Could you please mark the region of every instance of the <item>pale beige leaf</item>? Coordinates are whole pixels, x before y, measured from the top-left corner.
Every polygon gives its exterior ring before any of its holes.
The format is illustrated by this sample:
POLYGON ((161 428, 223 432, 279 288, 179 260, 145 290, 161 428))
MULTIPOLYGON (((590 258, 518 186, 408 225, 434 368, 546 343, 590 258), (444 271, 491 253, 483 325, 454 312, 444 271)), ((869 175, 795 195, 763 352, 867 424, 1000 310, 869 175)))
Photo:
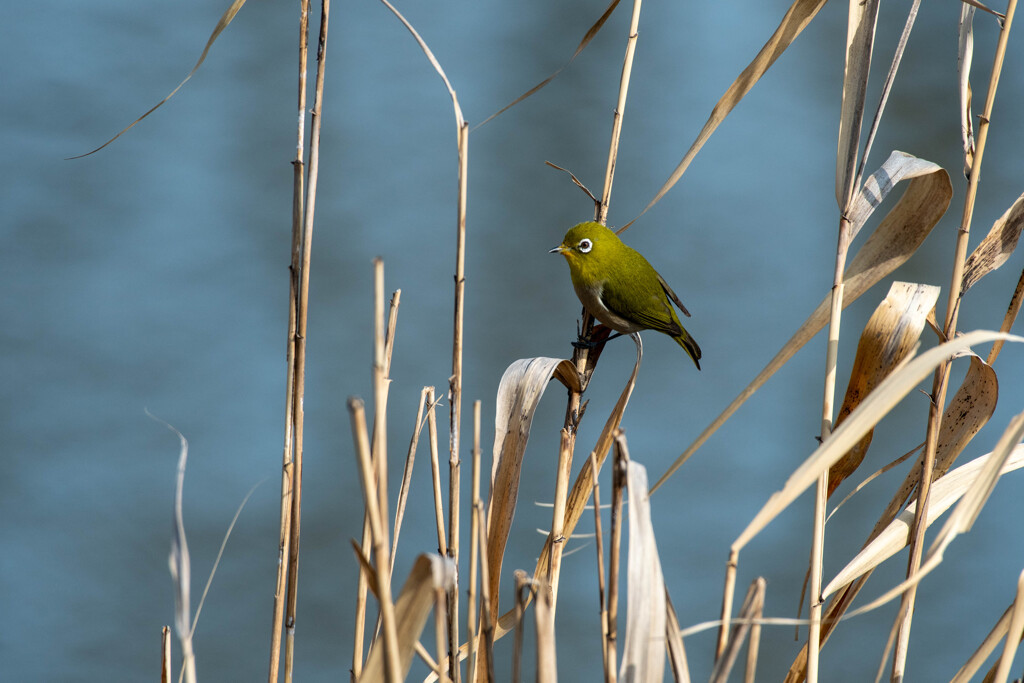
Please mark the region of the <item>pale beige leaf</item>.
MULTIPOLYGON (((939 287, 894 281, 888 294, 875 311, 866 325, 859 342, 844 400, 836 420, 836 425, 841 424, 875 387, 912 352, 919 339, 929 313, 933 310, 940 292, 939 287)), ((850 475, 858 468, 865 456, 874 431, 870 431, 829 470, 828 497, 850 475)))
MULTIPOLYGON (((431 554, 422 554, 416 559, 395 605, 395 612, 398 641, 398 652, 401 669, 400 679, 404 679, 409 670, 417 642, 435 602, 436 590, 447 591, 455 582, 455 568, 450 560, 431 554)), ((361 675, 358 680, 362 682, 385 681, 383 638, 378 638, 372 647, 361 675)))
POLYGON ((805 490, 817 481, 818 477, 858 441, 929 374, 939 365, 971 346, 1001 338, 1024 343, 1024 337, 989 331, 973 331, 925 352, 886 378, 850 416, 843 424, 838 426, 828 439, 794 471, 783 487, 770 498, 732 545, 732 550, 737 553, 772 520, 805 490))
POLYGON ((972 65, 974 46, 973 20, 976 9, 965 2, 961 7, 961 14, 959 22, 958 57, 958 78, 960 103, 961 132, 964 157, 964 175, 969 178, 973 164, 975 150, 975 140, 973 127, 972 106, 972 91, 970 83, 970 74, 972 65))
MULTIPOLYGON (((849 562, 824 589, 822 596, 826 597, 841 587, 874 568, 906 546, 913 526, 917 504, 916 500, 880 534, 849 562)), ((925 524, 926 529, 964 495, 977 479, 992 453, 979 457, 951 471, 936 481, 931 487, 925 524)), ((1000 471, 1000 475, 1024 467, 1024 446, 1017 446, 1000 471)))
MULTIPOLYGON (((943 169, 934 163, 894 149, 880 168, 865 181, 850 206, 847 216, 851 224, 851 240, 856 236, 875 210, 900 181, 905 180, 921 179, 926 187, 916 188, 908 187, 906 193, 922 193, 919 197, 910 197, 916 205, 898 213, 892 220, 906 220, 913 215, 910 211, 926 205, 935 200, 941 202, 943 169)), ((936 220, 946 211, 944 205, 936 220)))
POLYGON ((988 234, 966 260, 961 285, 961 296, 987 274, 997 269, 1006 262, 1018 244, 1024 224, 1024 194, 1022 194, 993 225, 988 234))
POLYGON ((1017 590, 1003 651, 993 680, 997 683, 1006 683, 1018 648, 1024 633, 1024 571, 1018 577, 1017 590))
POLYGON ((627 622, 620 674, 620 680, 630 683, 658 683, 663 680, 666 651, 665 635, 666 629, 666 595, 663 575, 652 525, 646 469, 637 462, 629 461, 627 473, 629 537, 627 575, 627 622))
POLYGON ((789 46, 824 5, 826 0, 794 0, 775 31, 751 63, 745 68, 715 105, 707 121, 688 151, 668 179, 639 215, 644 214, 651 208, 676 184, 700 150, 720 124, 789 46))
MULTIPOLYGON (((895 151, 886 163, 891 171, 899 172, 902 167, 910 169, 901 176, 911 181, 902 197, 860 248, 846 270, 844 306, 848 306, 872 286, 908 260, 921 244, 944 213, 952 197, 952 186, 948 175, 942 168, 928 162, 921 164, 915 158, 895 151)), ((829 294, 760 373, 752 381, 674 462, 652 487, 652 494, 772 376, 816 334, 824 327, 828 320, 831 298, 829 294)), ((862 200, 869 209, 877 206, 892 186, 882 181, 877 172, 865 185, 855 204, 860 222, 850 227, 858 231, 871 212, 859 210, 862 200)))
POLYGON ((950 683, 969 683, 985 661, 995 649, 999 642, 1007 632, 1014 604, 1012 604, 1005 611, 981 644, 951 680, 950 683))
POLYGON ((861 2, 849 2, 849 9, 845 67, 838 141, 835 187, 838 206, 844 212, 848 209, 856 191, 854 184, 865 98, 873 48, 879 0, 865 0, 861 2))
MULTIPOLYGON (((633 370, 617 402, 607 420, 592 452, 599 468, 604 461, 612 445, 615 433, 618 429, 636 381, 643 351, 639 335, 635 334, 631 336, 636 343, 637 357, 633 370)), ((593 489, 593 472, 591 466, 584 466, 580 471, 569 494, 564 518, 563 535, 570 536, 584 512, 593 489)), ((547 576, 550 567, 551 549, 549 538, 542 549, 533 576, 547 576)), ((501 638, 515 627, 515 617, 514 610, 510 610, 502 616, 495 627, 495 639, 501 638)))
POLYGON ((517 360, 507 368, 500 382, 496 400, 495 431, 490 496, 488 511, 487 560, 489 569, 491 614, 493 619, 497 620, 501 568, 508 536, 515 511, 523 457, 528 441, 535 410, 550 380, 554 377, 578 389, 578 377, 574 366, 569 360, 539 357, 517 360))
POLYGON ((169 100, 187 83, 200 67, 205 60, 212 46, 223 30, 227 27, 247 0, 234 0, 227 10, 223 13, 211 34, 197 62, 186 76, 167 96, 106 142, 89 152, 68 158, 77 159, 90 155, 101 150, 113 142, 169 100))

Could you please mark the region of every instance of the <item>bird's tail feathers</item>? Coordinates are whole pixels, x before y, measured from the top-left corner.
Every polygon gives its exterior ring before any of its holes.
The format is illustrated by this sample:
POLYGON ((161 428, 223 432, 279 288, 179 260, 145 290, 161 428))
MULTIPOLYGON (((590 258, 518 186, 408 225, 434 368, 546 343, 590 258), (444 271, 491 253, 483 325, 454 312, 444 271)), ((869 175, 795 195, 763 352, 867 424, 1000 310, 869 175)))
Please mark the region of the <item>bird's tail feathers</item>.
POLYGON ((700 365, 699 360, 701 357, 701 349, 693 338, 684 330, 681 334, 672 338, 688 353, 695 364, 698 370, 700 370, 700 365))

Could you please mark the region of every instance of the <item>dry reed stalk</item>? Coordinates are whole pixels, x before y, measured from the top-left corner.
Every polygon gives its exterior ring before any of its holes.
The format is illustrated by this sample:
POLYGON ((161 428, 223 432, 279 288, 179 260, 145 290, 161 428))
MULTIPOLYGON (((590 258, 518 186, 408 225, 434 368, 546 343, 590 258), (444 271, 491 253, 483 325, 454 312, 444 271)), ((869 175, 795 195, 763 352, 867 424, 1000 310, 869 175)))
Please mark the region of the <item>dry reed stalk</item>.
POLYGON ((555 487, 552 524, 551 530, 549 534, 549 543, 551 547, 551 559, 548 570, 547 583, 551 590, 551 615, 553 619, 556 608, 562 556, 564 550, 566 538, 564 534, 564 520, 575 439, 575 434, 564 428, 560 432, 560 444, 555 487))
POLYGON ((638 34, 639 19, 642 0, 634 0, 629 33, 627 40, 627 45, 620 80, 617 104, 614 112, 611 136, 602 196, 597 219, 602 224, 606 224, 615 169, 620 136, 638 34))
POLYGON ((615 456, 612 473, 612 499, 607 604, 607 662, 608 682, 613 683, 617 682, 617 636, 618 590, 621 548, 623 503, 623 494, 626 482, 627 465, 617 438, 615 444, 615 456))
POLYGON ((521 681, 523 638, 524 625, 523 618, 526 607, 528 603, 523 594, 524 589, 531 589, 532 583, 523 569, 514 571, 515 624, 513 642, 512 671, 512 683, 517 683, 521 681))
POLYGON ((435 592, 435 603, 434 607, 435 619, 435 639, 437 651, 437 659, 432 668, 437 676, 440 683, 452 683, 443 667, 448 639, 446 633, 447 612, 446 605, 448 599, 447 592, 441 587, 436 587, 435 592))
POLYGON ((603 537, 600 508, 600 496, 598 478, 598 466, 595 453, 591 452, 589 459, 593 484, 592 494, 595 517, 595 542, 597 558, 599 609, 602 651, 602 664, 606 683, 611 680, 609 670, 608 610, 605 603, 606 587, 606 581, 604 560, 603 537))
MULTIPOLYGON (((1001 24, 983 113, 979 121, 974 153, 961 222, 957 237, 943 333, 946 339, 951 339, 956 332, 964 270, 981 166, 987 140, 990 120, 1016 6, 1016 0, 1008 0, 1006 15, 1001 24)), ((927 427, 927 435, 920 480, 918 486, 918 506, 911 534, 910 555, 908 562, 907 576, 910 580, 919 569, 923 552, 926 515, 936 453, 941 418, 947 390, 951 362, 945 362, 935 371, 927 427)), ((893 680, 903 680, 916 595, 916 582, 901 597, 899 633, 893 658, 892 674, 893 680)))
POLYGON ((170 627, 165 625, 161 631, 161 683, 171 683, 172 676, 171 663, 171 634, 170 627))
POLYGON ((557 673, 553 603, 553 589, 542 579, 538 579, 536 587, 535 617, 536 637, 537 683, 557 683, 557 673))
MULTIPOLYGON (((1022 270, 1019 279, 1000 328, 1000 332, 1009 332, 1021 308, 1022 302, 1024 299, 1024 270, 1022 270)), ((998 339, 993 345, 986 359, 986 363, 991 366, 999 354, 1002 348, 1004 342, 998 339)))
POLYGON ((393 572, 395 557, 397 553, 397 546, 406 505, 419 437, 424 424, 423 415, 424 406, 429 405, 428 392, 433 393, 433 387, 423 387, 420 398, 412 436, 410 442, 398 498, 396 503, 396 507, 389 572, 393 572))
POLYGON ((381 503, 387 503, 379 499, 379 488, 375 479, 375 468, 368 435, 364 404, 360 399, 350 398, 348 404, 352 423, 353 435, 364 497, 366 516, 370 524, 375 565, 373 569, 383 628, 384 666, 388 683, 394 683, 401 680, 401 668, 397 648, 398 644, 394 609, 388 575, 389 559, 385 524, 381 512, 381 503))
MULTIPOLYGON (((305 165, 304 160, 306 102, 306 78, 308 58, 308 28, 309 0, 300 0, 298 116, 296 153, 293 165, 292 238, 289 277, 289 298, 286 358, 286 404, 282 466, 278 568, 275 586, 268 679, 270 683, 277 683, 280 661, 280 648, 286 597, 287 567, 285 549, 290 547, 293 481, 294 475, 293 442, 294 432, 296 368, 295 361, 298 338, 297 329, 297 309, 299 305, 299 275, 302 269, 302 238, 305 165)), ((365 585, 361 583, 361 593, 365 601, 365 585)), ((354 653, 354 670, 357 663, 354 653)), ((360 646, 354 652, 362 651, 360 646)))
MULTIPOLYGON (((494 625, 491 618, 490 597, 490 582, 488 566, 488 562, 480 562, 481 577, 480 584, 481 589, 480 624, 480 650, 477 654, 478 662, 469 674, 472 681, 479 681, 481 674, 480 669, 484 669, 485 681, 489 683, 494 683, 493 641, 494 625), (483 662, 478 661, 482 653, 483 662)), ((488 557, 486 513, 482 501, 477 501, 474 512, 477 519, 478 533, 481 557, 488 557)))
POLYGON ((725 683, 733 667, 744 642, 749 634, 752 638, 748 652, 746 679, 752 680, 753 665, 756 664, 757 646, 753 640, 753 629, 757 622, 762 617, 766 584, 764 577, 759 577, 751 583, 741 609, 737 623, 733 628, 735 633, 729 640, 727 649, 717 660, 710 679, 711 683, 725 683))
POLYGON ((431 470, 434 500, 435 524, 438 542, 438 552, 443 556, 447 555, 447 547, 443 514, 443 503, 441 496, 438 447, 437 429, 435 413, 433 406, 435 398, 432 388, 428 388, 428 400, 430 407, 427 414, 431 463, 431 470))
MULTIPOLYGON (((477 638, 473 636, 476 632, 476 593, 479 552, 479 519, 475 512, 470 516, 470 555, 469 580, 467 604, 467 671, 469 678, 473 680, 473 674, 476 670, 476 652, 477 638)), ((480 473, 481 451, 480 441, 481 421, 481 401, 477 400, 474 404, 474 419, 473 423, 474 435, 472 455, 472 463, 471 504, 474 511, 483 504, 480 500, 480 473)))

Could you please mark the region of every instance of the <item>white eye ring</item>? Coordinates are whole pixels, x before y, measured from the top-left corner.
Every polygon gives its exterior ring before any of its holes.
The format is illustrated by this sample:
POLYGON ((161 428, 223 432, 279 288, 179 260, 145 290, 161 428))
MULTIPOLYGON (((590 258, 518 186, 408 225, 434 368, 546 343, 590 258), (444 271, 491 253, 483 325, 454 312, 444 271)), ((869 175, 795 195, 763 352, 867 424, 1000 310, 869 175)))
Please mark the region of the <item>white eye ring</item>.
POLYGON ((593 244, 590 239, 584 238, 578 244, 578 250, 582 253, 587 253, 591 251, 593 244))

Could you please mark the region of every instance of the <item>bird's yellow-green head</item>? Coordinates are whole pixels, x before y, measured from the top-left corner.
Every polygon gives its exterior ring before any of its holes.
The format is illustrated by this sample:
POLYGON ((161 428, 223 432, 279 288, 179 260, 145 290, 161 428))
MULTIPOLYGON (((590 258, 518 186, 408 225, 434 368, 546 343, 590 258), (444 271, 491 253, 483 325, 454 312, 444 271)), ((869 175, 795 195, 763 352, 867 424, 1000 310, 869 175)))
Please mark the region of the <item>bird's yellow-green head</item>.
POLYGON ((548 253, 560 253, 565 257, 570 267, 574 282, 579 278, 590 280, 600 277, 600 272, 610 267, 626 252, 631 251, 612 230, 597 222, 587 222, 576 225, 567 232, 561 244, 548 253))

